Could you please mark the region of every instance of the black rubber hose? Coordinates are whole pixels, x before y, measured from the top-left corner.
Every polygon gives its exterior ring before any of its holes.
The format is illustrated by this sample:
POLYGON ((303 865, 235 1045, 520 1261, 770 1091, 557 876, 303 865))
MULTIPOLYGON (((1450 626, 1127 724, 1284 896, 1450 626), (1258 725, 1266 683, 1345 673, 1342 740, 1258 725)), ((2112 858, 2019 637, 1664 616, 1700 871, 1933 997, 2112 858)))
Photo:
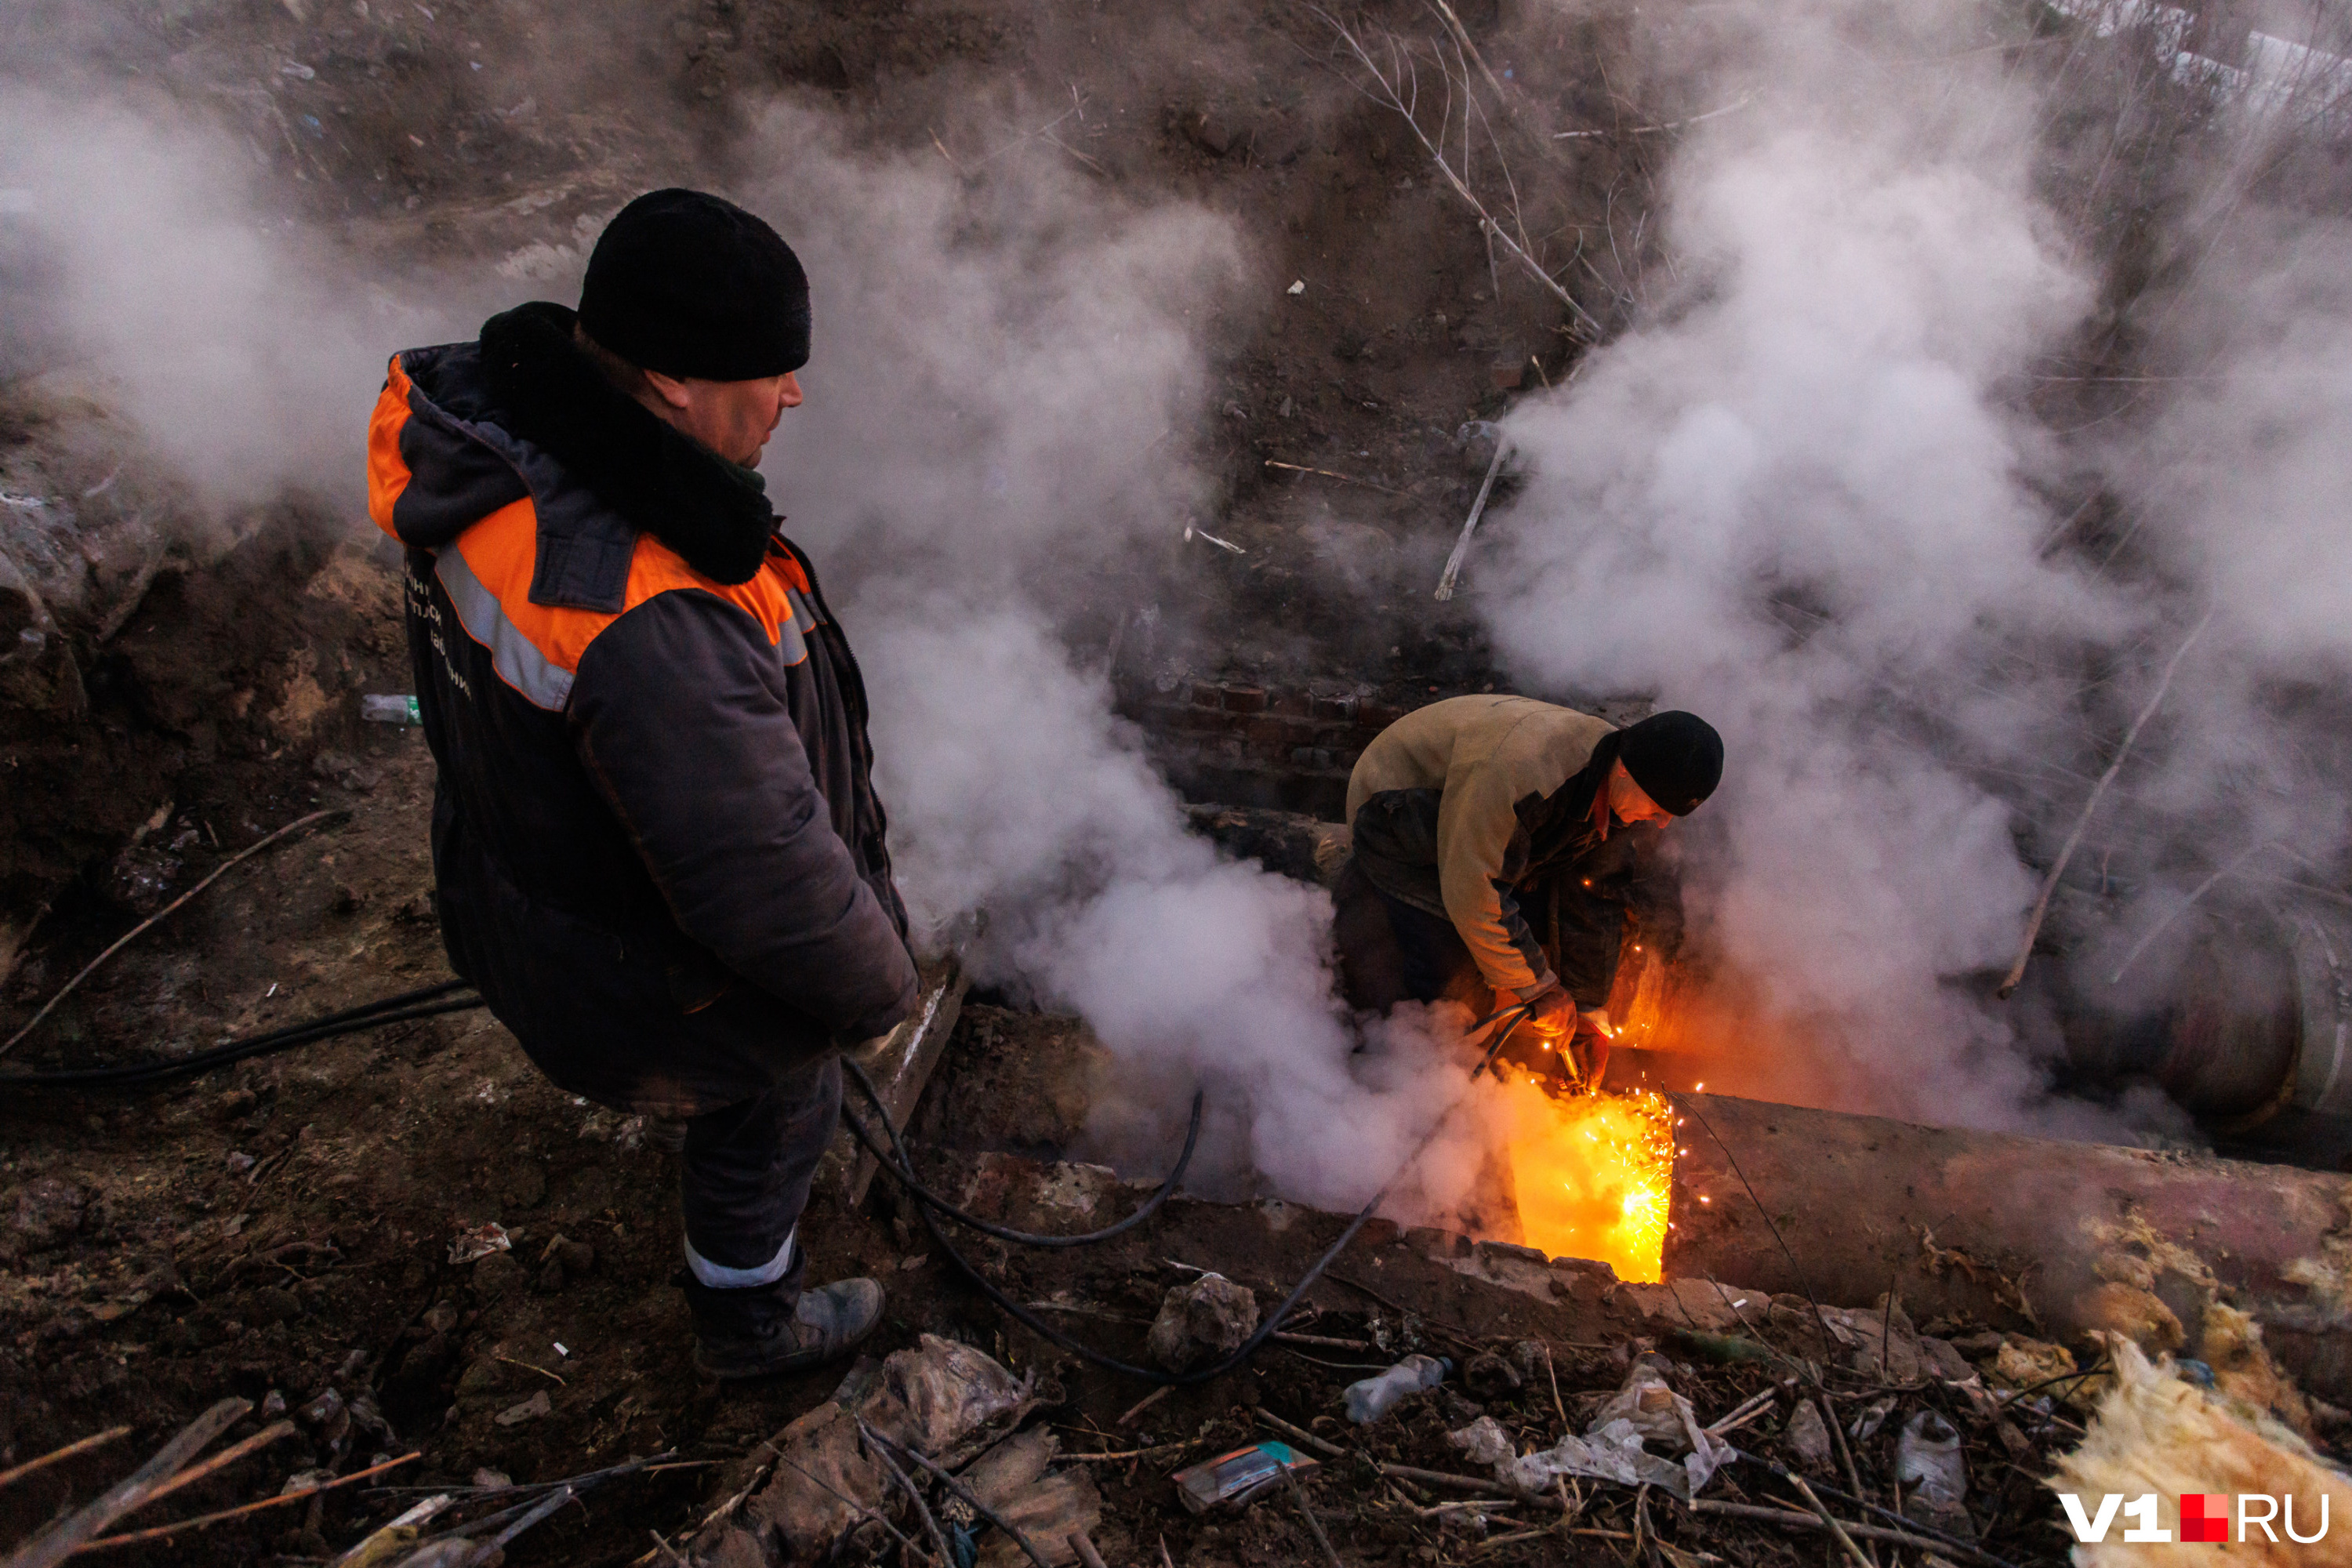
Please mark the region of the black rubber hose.
MULTIPOLYGON (((999 1309, 1050 1342, 1106 1369, 1157 1384, 1187 1386, 1211 1381, 1244 1364, 1276 1331, 1312 1285, 1361 1230, 1389 1191, 1386 1185, 1360 1209, 1339 1237, 1299 1279, 1287 1297, 1232 1354, 1210 1366, 1178 1374, 1129 1363, 1094 1349, 1031 1313, 991 1281, 947 1239, 932 1212, 933 1205, 913 1184, 905 1184, 917 1199, 919 1211, 933 1241, 999 1309)), ((881 1162, 882 1167, 904 1184, 903 1167, 909 1163, 905 1144, 866 1073, 845 1057, 844 1066, 877 1110, 899 1160, 881 1162)))
MULTIPOLYGON (((1177 1188, 1193 1155, 1202 1121, 1204 1100, 1202 1092, 1195 1091, 1187 1136, 1178 1162, 1147 1202, 1126 1218, 1097 1231, 1075 1235, 1053 1235, 1016 1230, 990 1222, 961 1209, 923 1185, 911 1171, 883 1148, 861 1119, 844 1104, 841 1117, 859 1142, 907 1190, 929 1206, 970 1227, 1009 1242, 1045 1248, 1066 1248, 1090 1245, 1112 1238, 1143 1223, 1161 1207, 1177 1188)), ((863 1069, 845 1057, 843 1062, 887 1124, 887 1114, 863 1069)))
POLYGON ((473 995, 436 1001, 469 987, 467 982, 452 981, 387 997, 365 1005, 215 1047, 178 1058, 102 1068, 0 1075, 0 1087, 68 1089, 138 1086, 199 1075, 229 1064, 378 1026, 481 1007, 486 1004, 473 995))

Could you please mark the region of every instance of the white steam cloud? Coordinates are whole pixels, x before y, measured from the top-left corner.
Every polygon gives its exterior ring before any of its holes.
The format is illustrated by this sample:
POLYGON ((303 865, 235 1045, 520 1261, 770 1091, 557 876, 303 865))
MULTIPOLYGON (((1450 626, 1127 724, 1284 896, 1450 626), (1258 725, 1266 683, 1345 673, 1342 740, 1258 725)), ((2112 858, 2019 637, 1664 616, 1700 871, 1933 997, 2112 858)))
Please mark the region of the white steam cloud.
MULTIPOLYGON (((1460 1072, 1424 1050, 1358 1057, 1328 971, 1329 900, 1320 890, 1226 858, 1187 829, 1177 796, 1143 758, 1139 734, 1114 716, 1107 677, 1079 668, 1055 629, 1062 595, 1087 591, 1090 564, 1164 542, 1207 498, 1205 477, 1186 459, 1203 413, 1211 326, 1234 307, 1241 244, 1229 221, 1186 204, 1129 208, 1042 158, 971 190, 935 157, 850 156, 813 117, 781 110, 765 132, 782 174, 752 193, 803 252, 814 280, 818 356, 804 377, 811 399, 780 431, 767 464, 796 532, 854 593, 840 595, 875 698, 877 783, 892 812, 893 855, 919 922, 937 932, 976 908, 994 922, 973 957, 983 976, 1079 1012, 1122 1065, 1094 1120, 1105 1152, 1159 1155, 1177 1140, 1192 1088, 1206 1088, 1211 1107, 1198 1183, 1352 1207, 1382 1184, 1457 1089, 1431 1093, 1460 1072)), ((1467 1186, 1476 1158, 1465 1145, 1429 1163, 1414 1201, 1443 1209, 1467 1186)))
POLYGON ((1716 91, 1754 90, 1757 106, 1692 136, 1664 188, 1677 284, 1655 274, 1649 321, 1594 353, 1572 385, 1523 407, 1507 424, 1533 469, 1485 571, 1489 621, 1514 669, 1530 685, 1644 690, 1715 720, 1729 747, 1724 790, 1689 826, 1705 844, 1688 897, 1742 1015, 1717 1030, 1720 1087, 1945 1121, 2084 1127, 2082 1110, 2045 1101, 2048 1025, 1991 1001, 1981 975, 2009 966, 2039 877, 2017 849, 2028 824, 2040 857, 2051 855, 2167 657, 2209 603, 2217 618, 2105 821, 2141 842, 2154 886, 2130 910, 2134 927, 2158 918, 2196 875, 2265 834, 2309 862, 2340 847, 2341 779, 2320 786, 2264 686, 2341 668, 2352 446, 2346 443, 2345 272, 2322 225, 2258 253, 2248 278, 2209 272, 2174 308, 2232 342, 2219 377, 2175 402, 2145 440, 2072 443, 2031 413, 2021 394, 2085 325, 2095 285, 2032 181, 2034 98, 2021 75, 1965 48, 1987 13, 1954 5, 1879 51, 1907 68, 1882 77, 1856 37, 1869 19, 1838 7, 1748 16, 1752 77, 1717 79, 1716 91), (2067 519, 2047 500, 2073 468, 2095 468, 2157 525, 2159 558, 2126 574, 2091 552, 2053 548, 2067 519), (2165 859, 2187 839, 2186 872, 2165 859))
POLYGON ((142 108, 0 83, 0 234, 7 240, 10 374, 47 374, 92 389, 142 428, 163 458, 216 503, 228 507, 266 500, 291 482, 344 497, 357 496, 362 470, 349 410, 354 388, 379 384, 389 342, 436 341, 459 319, 388 292, 289 219, 274 216, 257 184, 254 154, 215 124, 152 100, 142 108))

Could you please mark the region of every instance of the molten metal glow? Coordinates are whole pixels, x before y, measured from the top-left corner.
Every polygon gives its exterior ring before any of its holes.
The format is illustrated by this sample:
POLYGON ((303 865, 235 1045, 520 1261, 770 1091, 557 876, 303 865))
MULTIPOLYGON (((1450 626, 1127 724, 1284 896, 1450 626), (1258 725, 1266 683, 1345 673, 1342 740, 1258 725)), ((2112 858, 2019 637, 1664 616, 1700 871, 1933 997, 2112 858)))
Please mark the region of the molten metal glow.
POLYGON ((1556 1098, 1532 1077, 1515 1073, 1505 1084, 1511 1116, 1510 1150, 1523 1241, 1549 1254, 1607 1261, 1622 1280, 1648 1283, 1660 1279, 1675 1149, 1673 1112, 1666 1100, 1652 1091, 1556 1098))

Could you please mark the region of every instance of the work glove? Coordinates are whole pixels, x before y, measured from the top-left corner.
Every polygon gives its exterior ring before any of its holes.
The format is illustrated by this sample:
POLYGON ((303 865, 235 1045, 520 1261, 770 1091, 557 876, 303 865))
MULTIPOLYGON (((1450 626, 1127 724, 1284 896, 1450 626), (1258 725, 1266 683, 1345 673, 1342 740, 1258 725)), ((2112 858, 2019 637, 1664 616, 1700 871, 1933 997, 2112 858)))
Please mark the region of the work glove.
POLYGON ((1573 1075, 1588 1087, 1597 1088, 1606 1069, 1613 1026, 1605 1008, 1580 1009, 1563 988, 1554 987, 1538 994, 1524 1027, 1549 1049, 1566 1054, 1573 1075))
POLYGON ((1555 1048, 1569 1038, 1577 1029, 1579 1015, 1574 1003, 1563 988, 1554 985, 1529 1000, 1530 1011, 1521 1026, 1528 1034, 1550 1043, 1555 1048))
POLYGON ((1577 1032, 1567 1047, 1584 1086, 1590 1091, 1598 1092, 1602 1087, 1609 1063, 1613 1031, 1605 1008, 1579 1013, 1577 1032))

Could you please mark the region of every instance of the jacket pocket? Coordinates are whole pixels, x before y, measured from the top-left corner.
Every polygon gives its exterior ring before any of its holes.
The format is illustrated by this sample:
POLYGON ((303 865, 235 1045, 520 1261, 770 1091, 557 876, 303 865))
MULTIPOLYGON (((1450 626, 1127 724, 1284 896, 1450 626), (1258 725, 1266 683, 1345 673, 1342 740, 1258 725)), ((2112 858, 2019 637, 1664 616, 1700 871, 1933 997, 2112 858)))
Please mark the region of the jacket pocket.
POLYGON ((689 1015, 704 1011, 740 983, 737 976, 707 950, 688 944, 664 955, 663 971, 670 999, 680 1013, 689 1015))

